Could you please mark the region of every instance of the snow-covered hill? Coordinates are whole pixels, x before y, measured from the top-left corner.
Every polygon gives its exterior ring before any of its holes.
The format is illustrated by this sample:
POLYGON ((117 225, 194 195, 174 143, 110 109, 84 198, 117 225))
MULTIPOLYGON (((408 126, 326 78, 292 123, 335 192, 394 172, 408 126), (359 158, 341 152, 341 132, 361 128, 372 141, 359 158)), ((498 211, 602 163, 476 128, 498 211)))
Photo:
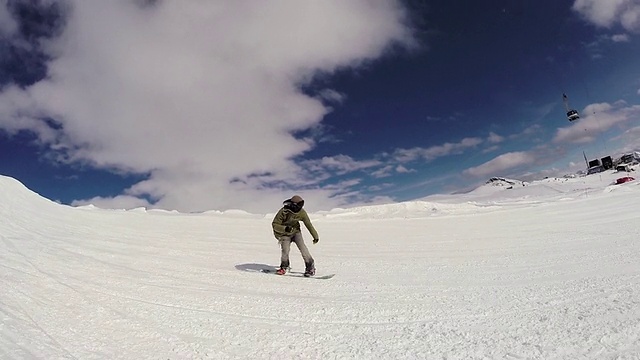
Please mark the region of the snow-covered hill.
POLYGON ((499 203, 540 201, 547 202, 560 199, 574 199, 594 193, 605 191, 615 184, 617 178, 625 176, 634 176, 634 172, 630 174, 609 170, 604 172, 587 176, 547 178, 530 182, 526 182, 518 180, 501 178, 491 178, 483 185, 467 193, 450 195, 430 195, 421 200, 428 201, 450 203, 472 202, 486 205, 499 203))
MULTIPOLYGON (((486 185, 467 194, 434 196, 414 202, 311 213, 321 241, 310 247, 320 273, 337 273, 331 280, 284 277, 245 271, 279 263, 279 250, 270 228, 271 216, 246 214, 240 211, 187 214, 139 209, 134 211, 68 207, 42 198, 12 178, 0 177, 0 359, 506 359, 638 359, 640 352, 640 220, 639 181, 613 185, 619 174, 609 172, 575 179, 547 179, 514 187, 486 185)), ((296 249, 291 250, 294 270, 303 267, 296 249)))

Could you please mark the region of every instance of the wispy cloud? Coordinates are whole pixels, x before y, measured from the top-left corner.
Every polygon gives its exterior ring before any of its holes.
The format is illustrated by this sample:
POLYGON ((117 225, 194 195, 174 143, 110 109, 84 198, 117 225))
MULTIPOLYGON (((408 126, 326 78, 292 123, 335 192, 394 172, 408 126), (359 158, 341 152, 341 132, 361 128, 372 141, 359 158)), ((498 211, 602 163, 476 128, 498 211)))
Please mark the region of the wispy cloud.
POLYGON ((529 165, 535 162, 535 158, 528 152, 511 152, 502 154, 487 162, 481 165, 464 170, 463 174, 476 177, 499 176, 505 172, 519 166, 529 165))
POLYGON ((406 168, 406 167, 402 165, 399 165, 395 167, 395 171, 399 173, 408 173, 415 172, 415 170, 406 168))
POLYGON ((623 102, 619 102, 614 104, 604 103, 598 103, 589 105, 581 112, 582 118, 566 127, 558 128, 552 141, 555 143, 584 143, 592 141, 600 134, 606 131, 614 126, 624 124, 636 119, 640 116, 640 105, 628 106, 623 102))
POLYGON ((504 137, 497 134, 493 132, 491 132, 488 137, 487 140, 489 143, 493 144, 497 144, 502 142, 506 139, 504 137))
MULTIPOLYGON (((310 186, 311 182, 304 183, 304 179, 313 179, 319 182, 342 176, 353 176, 357 173, 359 178, 380 179, 400 174, 414 173, 418 171, 406 165, 413 163, 418 165, 449 156, 462 154, 468 151, 476 151, 483 144, 489 144, 489 149, 493 151, 497 149, 499 144, 505 141, 507 138, 491 131, 486 138, 475 137, 471 138, 465 138, 456 143, 446 143, 425 148, 419 147, 407 149, 399 148, 390 153, 380 153, 368 159, 355 159, 346 155, 329 156, 318 159, 304 160, 300 164, 303 170, 297 178, 301 185, 310 186)), ((343 185, 353 186, 353 184, 343 181, 343 185)), ((343 192, 349 191, 347 188, 343 188, 343 192)), ((245 178, 244 182, 250 181, 245 178)), ((263 183, 268 181, 264 178, 263 183)), ((290 182, 295 181, 290 178, 290 182)))
POLYGON ((616 143, 622 146, 615 150, 620 153, 628 153, 634 151, 638 151, 640 148, 640 126, 636 126, 628 129, 623 133, 619 136, 612 139, 618 142, 616 143))
POLYGON ((381 164, 379 160, 364 160, 362 161, 356 160, 349 156, 345 155, 338 155, 336 156, 325 157, 315 160, 304 160, 301 164, 306 171, 317 173, 329 172, 333 174, 341 175, 370 168, 375 167, 381 164))
POLYGON ((496 151, 500 148, 498 145, 492 145, 494 146, 490 146, 482 150, 482 153, 488 153, 496 151))
MULTIPOLYGON (((571 144, 592 142, 601 134, 615 126, 624 128, 634 125, 634 121, 640 118, 640 105, 630 106, 621 101, 613 104, 603 103, 591 104, 582 111, 583 117, 567 126, 557 129, 551 144, 542 144, 529 150, 503 153, 480 165, 464 170, 463 174, 479 178, 494 176, 515 176, 523 180, 529 180, 538 179, 545 176, 557 176, 562 173, 567 173, 573 170, 585 168, 583 164, 578 164, 572 169, 547 168, 536 171, 527 170, 533 166, 538 167, 550 164, 562 158, 571 144)), ((619 149, 611 149, 615 152, 631 151, 640 147, 640 141, 638 141, 638 126, 627 128, 617 139, 625 146, 619 149)), ((519 134, 514 139, 525 133, 537 132, 539 130, 534 128, 519 134)))
POLYGON ((381 178, 388 177, 392 175, 393 175, 394 167, 393 165, 386 165, 382 167, 371 172, 371 176, 375 178, 381 178))
POLYGON ((623 34, 607 35, 603 35, 597 36, 594 40, 590 42, 585 44, 585 48, 590 55, 592 59, 599 59, 605 57, 607 49, 607 45, 613 43, 618 43, 629 42, 630 38, 628 34, 623 34))
POLYGON ((613 42, 629 42, 630 40, 630 38, 628 34, 616 34, 610 37, 613 42))
POLYGON ((376 170, 370 172, 370 175, 375 178, 383 178, 392 176, 396 174, 404 174, 416 172, 416 170, 408 168, 403 165, 388 164, 381 167, 376 170))
POLYGON ((425 121, 432 123, 446 123, 444 122, 451 123, 458 122, 464 115, 464 114, 458 111, 456 111, 449 115, 444 117, 438 116, 432 116, 430 115, 425 117, 425 121))
POLYGON ((528 126, 521 131, 507 136, 510 140, 520 139, 524 137, 530 137, 538 135, 543 132, 543 128, 538 124, 534 124, 528 126))
POLYGON ((417 147, 406 149, 396 149, 391 156, 399 163, 405 163, 418 160, 431 161, 441 157, 448 156, 454 154, 459 154, 470 148, 476 147, 485 141, 477 137, 463 138, 460 142, 454 143, 447 142, 441 145, 433 146, 427 148, 417 147))
POLYGON ((347 96, 344 94, 339 92, 332 89, 323 89, 318 94, 320 98, 329 103, 335 103, 339 104, 342 103, 346 100, 347 96))
POLYGON ((0 0, 0 37, 9 37, 13 35, 17 29, 18 25, 9 12, 7 5, 7 0, 0 0))

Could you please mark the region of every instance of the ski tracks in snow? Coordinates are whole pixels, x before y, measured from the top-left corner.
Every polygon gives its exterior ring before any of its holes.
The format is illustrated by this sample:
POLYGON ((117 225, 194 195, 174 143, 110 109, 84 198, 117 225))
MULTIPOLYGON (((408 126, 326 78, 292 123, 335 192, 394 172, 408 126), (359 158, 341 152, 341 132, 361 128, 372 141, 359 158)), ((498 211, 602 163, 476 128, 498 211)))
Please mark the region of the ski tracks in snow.
MULTIPOLYGON (((0 317, 0 358, 116 359, 147 358, 170 359, 271 359, 275 358, 342 359, 571 359, 634 358, 640 351, 640 270, 637 265, 640 249, 637 239, 640 205, 628 202, 629 189, 585 198, 494 210, 423 218, 318 220, 314 223, 322 234, 322 243, 310 246, 319 268, 339 275, 328 281, 311 281, 239 271, 234 266, 246 262, 274 263, 280 253, 269 231, 270 219, 75 209, 52 204, 24 207, 15 203, 0 224, 0 317)), ((302 268, 302 262, 293 248, 292 266, 302 268)))

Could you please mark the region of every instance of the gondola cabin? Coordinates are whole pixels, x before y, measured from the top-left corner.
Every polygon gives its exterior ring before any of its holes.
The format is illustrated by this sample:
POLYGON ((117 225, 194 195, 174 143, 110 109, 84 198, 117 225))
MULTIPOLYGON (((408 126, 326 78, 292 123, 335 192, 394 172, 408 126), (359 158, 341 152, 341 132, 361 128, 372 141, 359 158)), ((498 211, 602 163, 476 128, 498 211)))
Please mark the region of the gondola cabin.
POLYGON ((580 118, 579 113, 576 111, 578 110, 569 110, 567 113, 567 117, 570 122, 577 120, 580 118))
POLYGON ((568 98, 566 94, 563 94, 563 100, 567 113, 567 117, 570 122, 577 120, 580 118, 578 111, 573 109, 570 109, 568 101, 568 98))

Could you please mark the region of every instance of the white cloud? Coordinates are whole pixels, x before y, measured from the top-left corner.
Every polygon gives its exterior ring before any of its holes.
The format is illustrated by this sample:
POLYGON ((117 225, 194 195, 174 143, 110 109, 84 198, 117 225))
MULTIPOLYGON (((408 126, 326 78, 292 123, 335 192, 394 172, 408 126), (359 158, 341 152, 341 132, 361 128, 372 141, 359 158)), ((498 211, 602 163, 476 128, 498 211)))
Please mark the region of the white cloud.
POLYGON ((397 167, 396 165, 395 171, 398 173, 409 173, 417 171, 413 169, 409 169, 402 165, 398 165, 397 167))
POLYGON ((399 163, 404 163, 421 159, 427 161, 431 161, 437 158, 454 154, 459 154, 470 148, 476 147, 484 141, 480 138, 474 137, 472 138, 465 138, 457 143, 445 143, 441 145, 434 146, 427 148, 417 147, 409 149, 396 149, 392 155, 399 163))
POLYGON ((514 134, 508 135, 508 139, 512 140, 516 139, 525 138, 530 138, 538 135, 542 133, 543 129, 541 125, 537 124, 534 124, 529 126, 520 132, 514 134))
POLYGON ((542 127, 538 124, 535 124, 528 127, 519 134, 517 135, 520 136, 531 136, 539 133, 542 131, 542 127))
POLYGON ((512 152, 508 153, 502 154, 491 160, 479 166, 467 169, 462 174, 479 177, 494 176, 502 176, 503 172, 505 171, 519 166, 531 164, 535 162, 535 157, 527 152, 512 152))
POLYGON ((381 178, 388 177, 392 175, 394 169, 394 165, 387 165, 371 172, 370 174, 375 178, 381 178))
POLYGON ((504 137, 492 132, 491 131, 487 139, 487 141, 490 143, 495 144, 503 142, 505 138, 504 137))
POLYGON ((581 113, 581 119, 575 121, 566 127, 558 128, 553 139, 553 143, 585 143, 593 141, 597 136, 615 126, 627 123, 640 117, 640 105, 628 106, 623 102, 619 102, 614 104, 604 103, 598 103, 587 106, 581 113))
POLYGON ((417 171, 414 169, 410 169, 402 165, 398 165, 388 164, 376 170, 370 172, 370 175, 375 178, 382 178, 391 176, 395 173, 402 174, 412 173, 417 171))
MULTIPOLYGON (((34 130, 42 142, 59 151, 61 160, 87 163, 96 167, 151 174, 149 179, 133 186, 123 195, 156 198, 158 207, 188 211, 242 207, 249 211, 264 211, 288 196, 290 187, 310 185, 314 181, 291 159, 310 149, 314 142, 293 137, 290 132, 317 126, 329 109, 319 99, 303 94, 298 86, 311 80, 317 72, 328 74, 338 69, 353 67, 380 56, 394 43, 413 45, 400 2, 383 0, 338 0, 317 2, 283 1, 184 2, 162 1, 141 7, 132 1, 96 1, 70 0, 70 9, 63 34, 43 47, 54 59, 49 64, 47 78, 24 90, 13 88, 0 94, 1 128, 34 130), (47 115, 60 123, 61 129, 48 129, 40 119, 47 115), (265 185, 264 181, 279 185, 276 190, 265 185)), ((318 190, 309 195, 327 207, 337 204, 330 191, 318 190)), ((118 207, 119 198, 113 198, 114 206, 118 207)))
POLYGON ((614 150, 616 155, 620 155, 624 153, 627 153, 640 150, 640 126, 636 126, 628 129, 625 132, 618 136, 613 138, 612 140, 616 141, 617 148, 614 150))
POLYGON ((347 98, 346 94, 341 93, 336 91, 332 89, 325 89, 319 92, 319 94, 320 98, 330 103, 339 103, 337 104, 343 103, 346 99, 347 98))
POLYGON ((358 161, 346 155, 338 155, 336 156, 329 156, 314 160, 307 160, 301 163, 305 170, 311 172, 316 173, 333 172, 339 175, 341 175, 352 172, 366 169, 380 165, 380 162, 376 160, 368 160, 358 161))
POLYGON ((492 145, 494 146, 490 146, 482 150, 481 152, 485 154, 488 153, 493 152, 499 149, 500 147, 497 145, 492 145))
POLYGON ((616 34, 610 37, 613 42, 629 42, 630 40, 629 35, 625 34, 616 34))
POLYGON ((576 0, 573 5, 573 10, 578 12, 588 21, 600 27, 610 28, 618 23, 626 30, 634 32, 640 32, 640 0, 576 0))

